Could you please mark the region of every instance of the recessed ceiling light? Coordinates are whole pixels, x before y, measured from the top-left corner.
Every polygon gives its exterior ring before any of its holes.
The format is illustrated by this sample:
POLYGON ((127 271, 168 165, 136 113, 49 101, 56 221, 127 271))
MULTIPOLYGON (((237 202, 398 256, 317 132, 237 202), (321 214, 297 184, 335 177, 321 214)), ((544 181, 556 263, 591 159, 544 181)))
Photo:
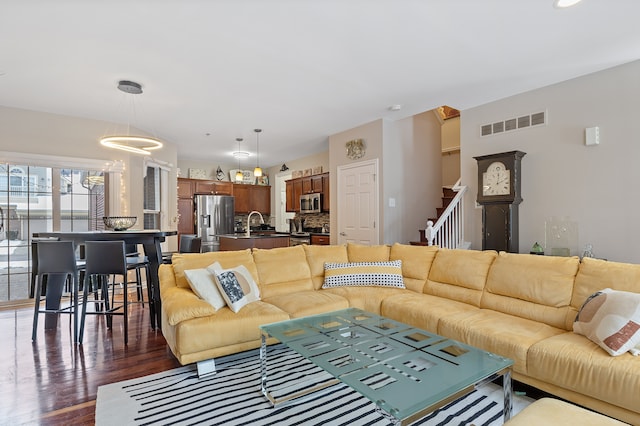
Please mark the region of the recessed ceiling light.
POLYGON ((389 110, 392 111, 398 111, 403 107, 399 104, 397 104, 389 106, 389 110))
POLYGON ((554 7, 557 8, 567 8, 575 5, 581 1, 582 0, 555 0, 554 3, 554 7))

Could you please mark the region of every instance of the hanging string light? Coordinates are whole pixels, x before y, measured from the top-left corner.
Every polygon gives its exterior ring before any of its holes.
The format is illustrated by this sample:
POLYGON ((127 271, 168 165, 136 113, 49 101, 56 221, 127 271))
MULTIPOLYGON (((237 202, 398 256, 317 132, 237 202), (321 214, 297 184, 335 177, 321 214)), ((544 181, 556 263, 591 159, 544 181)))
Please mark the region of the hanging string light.
POLYGON ((263 174, 262 170, 259 165, 259 135, 262 130, 263 129, 254 129, 254 132, 256 132, 256 136, 257 140, 256 145, 256 156, 257 158, 256 162, 256 166, 254 170, 254 176, 257 177, 261 177, 263 174))

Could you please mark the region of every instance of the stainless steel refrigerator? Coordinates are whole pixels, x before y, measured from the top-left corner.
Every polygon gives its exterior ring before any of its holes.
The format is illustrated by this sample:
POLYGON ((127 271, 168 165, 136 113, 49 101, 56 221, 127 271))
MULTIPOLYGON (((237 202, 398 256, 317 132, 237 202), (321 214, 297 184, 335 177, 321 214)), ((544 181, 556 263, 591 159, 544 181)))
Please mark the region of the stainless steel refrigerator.
POLYGON ((219 195, 197 195, 194 197, 196 213, 196 235, 202 239, 202 252, 219 251, 219 240, 218 235, 234 233, 234 217, 235 205, 233 196, 219 195))

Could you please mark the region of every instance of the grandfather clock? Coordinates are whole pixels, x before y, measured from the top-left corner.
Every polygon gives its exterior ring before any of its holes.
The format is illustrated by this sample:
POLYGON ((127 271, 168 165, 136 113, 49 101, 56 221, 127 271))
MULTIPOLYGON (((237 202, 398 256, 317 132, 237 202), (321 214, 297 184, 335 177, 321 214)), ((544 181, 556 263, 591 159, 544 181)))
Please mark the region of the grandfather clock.
POLYGON ((518 230, 519 226, 518 217, 518 206, 522 202, 521 189, 521 160, 525 153, 520 151, 511 151, 502 153, 474 157, 478 164, 478 185, 477 202, 482 205, 482 249, 502 251, 517 253, 519 248, 518 230))

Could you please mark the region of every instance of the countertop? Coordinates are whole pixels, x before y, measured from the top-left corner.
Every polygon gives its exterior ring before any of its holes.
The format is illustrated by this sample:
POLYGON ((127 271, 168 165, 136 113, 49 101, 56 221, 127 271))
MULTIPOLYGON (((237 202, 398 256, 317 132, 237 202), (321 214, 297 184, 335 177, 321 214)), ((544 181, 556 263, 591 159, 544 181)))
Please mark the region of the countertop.
POLYGON ((274 232, 265 233, 258 231, 252 231, 249 237, 244 233, 229 234, 219 235, 219 238, 238 239, 258 239, 275 238, 290 237, 290 234, 286 233, 272 233, 274 232))

